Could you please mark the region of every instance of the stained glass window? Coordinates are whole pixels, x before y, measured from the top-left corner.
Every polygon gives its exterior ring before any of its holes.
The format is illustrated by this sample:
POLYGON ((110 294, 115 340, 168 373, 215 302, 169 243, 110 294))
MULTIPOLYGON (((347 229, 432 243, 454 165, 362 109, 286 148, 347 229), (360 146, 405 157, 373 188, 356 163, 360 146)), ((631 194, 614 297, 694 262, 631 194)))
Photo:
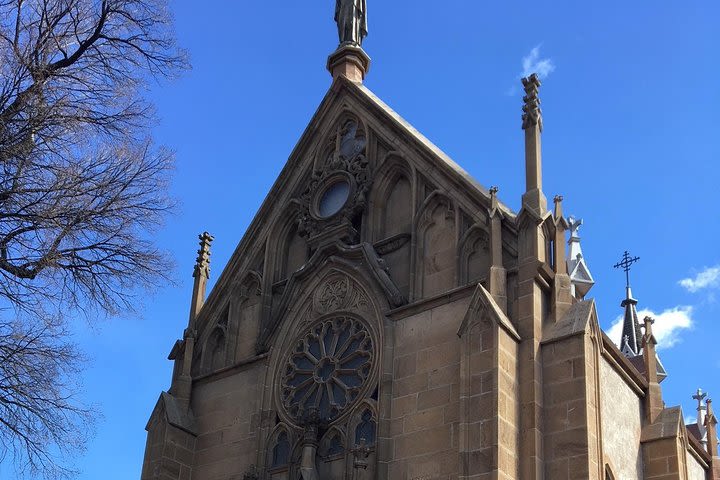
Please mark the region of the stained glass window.
POLYGON ((318 205, 318 213, 324 218, 332 216, 340 210, 345 204, 349 196, 350 188, 349 184, 345 181, 337 181, 331 185, 323 192, 318 205))
POLYGON ((341 437, 336 432, 331 438, 328 444, 326 455, 331 456, 339 454, 344 452, 344 447, 342 444, 341 437))
POLYGON ((361 416, 360 421, 355 430, 355 444, 360 445, 363 441, 367 445, 372 445, 375 443, 376 431, 376 424, 371 411, 366 409, 361 416))
POLYGON ((278 467, 286 465, 289 463, 290 449, 290 445, 287 433, 283 431, 279 434, 275 445, 273 448, 272 467, 278 467))
POLYGON ((366 327, 357 319, 344 317, 325 320, 315 325, 298 341, 291 353, 285 368, 282 389, 282 398, 283 404, 289 413, 297 418, 302 418, 303 414, 316 409, 321 419, 327 422, 334 420, 350 405, 356 401, 370 374, 373 351, 373 341, 366 327))

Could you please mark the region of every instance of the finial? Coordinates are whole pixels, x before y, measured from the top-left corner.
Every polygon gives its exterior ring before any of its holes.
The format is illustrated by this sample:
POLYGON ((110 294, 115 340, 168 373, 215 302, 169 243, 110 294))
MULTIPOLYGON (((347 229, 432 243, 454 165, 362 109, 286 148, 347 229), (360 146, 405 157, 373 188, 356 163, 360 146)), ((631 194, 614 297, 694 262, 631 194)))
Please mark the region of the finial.
POLYGON ((555 211, 554 213, 555 219, 559 219, 563 217, 562 204, 563 199, 564 199, 562 195, 556 195, 554 198, 555 211))
POLYGON ((500 189, 496 186, 492 186, 489 191, 490 195, 490 209, 494 211, 498 207, 498 203, 497 194, 499 190, 500 189))
POLYGON ((525 91, 522 120, 522 128, 525 130, 532 126, 538 126, 541 132, 543 127, 542 118, 542 113, 540 107, 540 102, 538 94, 541 83, 536 73, 534 73, 529 76, 522 79, 522 83, 525 91))
POLYGON ((197 253, 198 253, 194 270, 193 277, 196 277, 202 274, 205 278, 209 278, 210 268, 210 254, 211 256, 210 248, 211 244, 214 239, 207 231, 198 236, 200 243, 199 241, 200 248, 197 253))
POLYGON ((702 407, 702 401, 707 397, 707 393, 702 391, 700 388, 698 388, 695 395, 692 396, 692 398, 698 401, 699 408, 702 407))
POLYGON ((583 219, 577 219, 571 215, 568 219, 568 224, 570 229, 571 235, 571 239, 579 239, 578 231, 583 224, 583 219))
POLYGON ((629 292, 630 287, 629 274, 632 265, 640 260, 640 257, 631 257, 628 251, 626 250, 623 255, 623 257, 621 261, 614 265, 614 268, 623 269, 626 275, 626 288, 629 292))
POLYGON ((644 323, 645 334, 643 338, 643 346, 645 346, 651 339, 653 343, 657 343, 656 342, 653 335, 652 326, 655 322, 655 320, 649 316, 646 316, 643 321, 644 323))

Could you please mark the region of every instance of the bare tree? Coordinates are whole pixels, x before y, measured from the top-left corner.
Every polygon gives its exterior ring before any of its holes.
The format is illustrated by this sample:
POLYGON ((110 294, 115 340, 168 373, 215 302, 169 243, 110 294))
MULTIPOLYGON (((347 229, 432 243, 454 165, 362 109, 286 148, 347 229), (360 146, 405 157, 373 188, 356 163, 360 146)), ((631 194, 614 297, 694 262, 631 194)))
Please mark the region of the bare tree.
POLYGON ((0 321, 0 444, 5 459, 12 461, 19 476, 39 474, 48 478, 64 478, 74 473, 68 464, 56 461, 58 457, 70 457, 82 451, 96 415, 92 409, 80 405, 73 399, 78 387, 77 380, 83 358, 73 345, 67 342, 67 334, 60 323, 39 324, 15 321, 0 321))
POLYGON ((88 319, 133 309, 136 293, 151 289, 168 274, 168 258, 153 244, 151 235, 172 205, 166 189, 173 158, 167 150, 154 147, 148 133, 154 112, 143 95, 149 81, 174 75, 187 66, 183 52, 176 47, 165 0, 0 0, 0 363, 0 459, 11 457, 20 474, 56 479, 72 473, 59 459, 83 446, 92 411, 76 403, 72 376, 82 357, 66 339, 63 318, 81 311, 88 319))

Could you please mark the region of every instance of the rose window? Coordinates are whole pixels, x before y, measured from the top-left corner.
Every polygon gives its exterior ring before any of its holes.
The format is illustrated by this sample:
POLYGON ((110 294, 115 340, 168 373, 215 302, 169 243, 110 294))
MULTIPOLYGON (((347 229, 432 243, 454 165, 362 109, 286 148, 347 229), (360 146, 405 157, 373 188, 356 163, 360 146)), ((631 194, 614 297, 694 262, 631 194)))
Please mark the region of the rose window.
POLYGON ((305 335, 300 338, 290 354, 283 375, 281 395, 283 405, 289 414, 298 419, 310 412, 317 412, 322 420, 326 422, 333 421, 358 399, 370 376, 373 351, 373 342, 369 332, 362 322, 354 318, 343 317, 326 320, 315 325, 305 335))

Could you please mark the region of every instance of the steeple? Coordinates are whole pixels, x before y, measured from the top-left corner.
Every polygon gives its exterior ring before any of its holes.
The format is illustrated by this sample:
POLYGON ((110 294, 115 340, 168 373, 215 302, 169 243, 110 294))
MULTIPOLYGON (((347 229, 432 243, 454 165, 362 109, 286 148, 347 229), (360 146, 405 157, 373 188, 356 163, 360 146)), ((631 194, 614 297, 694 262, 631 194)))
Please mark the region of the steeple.
POLYGON ((595 283, 583 255, 578 231, 583 224, 583 220, 570 216, 568 220, 568 224, 570 231, 570 238, 568 242, 567 261, 568 272, 570 276, 571 286, 571 292, 573 296, 579 299, 584 298, 595 283))
POLYGON ((638 302, 632 296, 631 288, 629 278, 629 272, 633 263, 639 262, 640 257, 631 257, 628 251, 624 251, 623 259, 613 267, 623 269, 626 275, 626 298, 621 302, 621 306, 625 309, 624 313, 622 335, 620 339, 620 348, 623 354, 627 357, 634 357, 642 354, 642 336, 640 324, 638 318, 636 306, 638 302))

